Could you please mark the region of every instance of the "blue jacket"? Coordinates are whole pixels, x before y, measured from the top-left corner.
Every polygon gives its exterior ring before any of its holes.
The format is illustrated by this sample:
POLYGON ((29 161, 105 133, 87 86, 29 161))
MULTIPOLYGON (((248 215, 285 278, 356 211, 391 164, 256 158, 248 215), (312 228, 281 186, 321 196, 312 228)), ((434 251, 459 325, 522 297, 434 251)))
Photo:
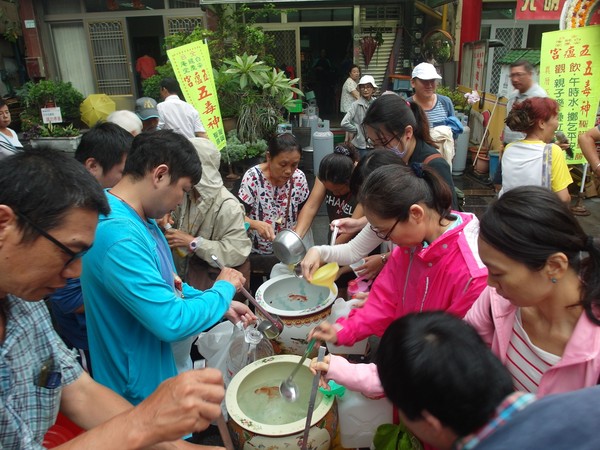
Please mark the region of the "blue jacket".
POLYGON ((205 330, 219 321, 227 310, 235 292, 234 286, 227 281, 217 281, 210 290, 201 292, 183 283, 183 297, 179 296, 173 283, 165 280, 161 255, 168 255, 169 270, 174 273, 174 264, 165 239, 153 219, 143 222, 132 208, 112 195, 107 194, 111 210, 108 216, 100 216, 94 245, 84 258, 81 281, 87 318, 89 344, 94 366, 94 379, 112 389, 134 404, 141 402, 163 381, 177 374, 171 344, 205 330), (165 247, 160 251, 151 232, 158 233, 165 247))

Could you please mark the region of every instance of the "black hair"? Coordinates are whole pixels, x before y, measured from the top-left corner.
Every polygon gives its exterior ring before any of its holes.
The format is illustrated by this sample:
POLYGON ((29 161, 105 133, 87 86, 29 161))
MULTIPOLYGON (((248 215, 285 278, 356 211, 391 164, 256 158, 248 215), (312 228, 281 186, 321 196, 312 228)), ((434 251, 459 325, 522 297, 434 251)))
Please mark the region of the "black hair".
POLYGON ((169 130, 159 130, 148 133, 141 133, 134 138, 131 149, 127 158, 123 175, 129 175, 136 179, 141 179, 149 172, 161 164, 167 164, 172 184, 184 177, 190 177, 193 185, 197 184, 201 177, 202 171, 201 163, 193 144, 184 136, 169 130))
POLYGON ((273 136, 269 141, 267 151, 271 158, 275 158, 278 154, 292 151, 296 151, 302 154, 302 148, 298 143, 296 138, 293 134, 289 133, 281 133, 273 136))
POLYGON ((351 73, 354 68, 355 68, 359 69, 359 73, 361 73, 361 71, 360 66, 356 65, 357 64, 352 64, 348 70, 348 76, 351 73))
POLYGON ((104 173, 108 172, 116 165, 120 163, 129 150, 133 140, 133 136, 123 128, 113 123, 106 122, 97 124, 83 135, 80 143, 75 153, 75 158, 83 164, 88 158, 94 158, 102 168, 104 173))
POLYGON ((427 165, 414 163, 409 166, 389 165, 378 168, 367 177, 359 193, 359 202, 367 209, 383 219, 395 218, 403 222, 409 218, 410 208, 413 204, 422 204, 438 213, 440 217, 440 224, 443 219, 454 220, 455 216, 451 214, 452 198, 452 192, 447 184, 435 171, 427 165))
POLYGON ((386 330, 381 339, 375 358, 378 374, 386 396, 411 420, 423 419, 423 412, 427 411, 460 436, 465 436, 474 432, 487 423, 503 400, 514 391, 512 380, 508 371, 482 340, 474 328, 462 320, 441 311, 436 312, 412 313, 395 320, 386 330))
POLYGON ((7 104, 5 100, 1 98, 0 99, 0 108, 6 106, 7 106, 7 104))
POLYGON ((336 184, 341 184, 348 185, 353 171, 355 162, 357 161, 359 157, 358 153, 355 149, 340 145, 335 147, 334 152, 327 155, 321 160, 319 167, 318 178, 323 182, 327 181, 336 184))
POLYGON ((420 106, 414 102, 408 102, 399 96, 395 95, 382 95, 373 102, 368 109, 362 124, 363 127, 368 126, 374 129, 383 141, 383 133, 384 129, 398 138, 404 136, 405 128, 409 125, 413 128, 415 138, 424 142, 431 146, 438 148, 430 135, 429 124, 426 114, 420 106))
POLYGON ((527 73, 533 73, 534 68, 532 64, 529 61, 525 60, 519 60, 510 64, 510 68, 520 67, 522 66, 527 73))
MULTIPOLYGON (((48 231, 61 225, 64 218, 72 208, 86 209, 106 215, 110 210, 104 193, 98 182, 78 161, 64 153, 47 148, 26 148, 25 150, 4 159, 0 164, 0 204, 9 206, 15 211, 25 216, 43 230, 48 231)), ((19 224, 24 231, 23 240, 28 241, 34 240, 38 233, 19 217, 19 224)))
POLYGON ((167 78, 163 78, 160 82, 160 88, 166 89, 169 93, 178 95, 182 92, 181 91, 180 87, 176 79, 169 77, 165 77, 167 78))
POLYGON ((533 271, 542 270, 551 254, 562 252, 567 256, 570 266, 579 274, 581 281, 581 301, 583 305, 600 299, 600 246, 596 240, 586 234, 576 217, 572 213, 569 208, 554 192, 540 186, 523 186, 511 190, 491 204, 481 219, 479 237, 488 244, 508 257, 523 264, 533 271))
POLYGON ((404 165, 402 158, 394 152, 383 149, 377 149, 367 152, 367 155, 360 160, 354 169, 354 170, 350 179, 350 188, 353 195, 358 196, 361 187, 366 178, 376 169, 385 165, 394 164, 404 165))

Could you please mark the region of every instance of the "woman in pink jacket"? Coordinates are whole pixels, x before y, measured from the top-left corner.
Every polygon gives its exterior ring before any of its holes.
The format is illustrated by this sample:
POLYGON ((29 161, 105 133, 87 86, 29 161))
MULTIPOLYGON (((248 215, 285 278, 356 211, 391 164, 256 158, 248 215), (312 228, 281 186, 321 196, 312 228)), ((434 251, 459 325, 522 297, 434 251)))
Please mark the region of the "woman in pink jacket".
POLYGON ((462 318, 485 287, 487 270, 479 258, 477 250, 478 221, 475 215, 451 211, 452 193, 449 187, 437 173, 426 165, 412 163, 410 167, 393 165, 381 167, 368 176, 359 195, 359 202, 364 205, 365 214, 372 228, 381 239, 389 239, 397 245, 375 282, 364 306, 352 311, 348 318, 339 319, 334 325, 324 322, 311 331, 310 336, 325 341, 349 346, 373 334, 381 336, 389 324, 395 319, 408 313, 432 310, 448 311, 462 318))
POLYGON ((479 243, 480 256, 489 270, 488 285, 465 318, 479 333, 512 374, 516 390, 535 392, 539 396, 574 390, 598 384, 600 376, 600 247, 591 236, 587 236, 569 209, 555 194, 545 188, 529 186, 512 189, 492 204, 481 220, 479 243))

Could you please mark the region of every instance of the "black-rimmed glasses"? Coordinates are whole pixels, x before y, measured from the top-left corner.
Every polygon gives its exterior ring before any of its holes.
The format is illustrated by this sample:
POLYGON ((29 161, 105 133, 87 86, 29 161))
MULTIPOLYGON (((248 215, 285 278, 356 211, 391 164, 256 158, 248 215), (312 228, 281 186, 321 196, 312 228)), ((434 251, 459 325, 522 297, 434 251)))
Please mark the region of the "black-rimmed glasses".
POLYGON ((395 133, 388 139, 384 141, 382 139, 378 132, 377 135, 377 139, 379 142, 377 145, 372 139, 368 137, 367 129, 366 125, 362 124, 363 131, 363 135, 364 135, 367 142, 376 147, 388 149, 389 144, 394 140, 399 138, 398 137, 395 133))
POLYGON ((75 252, 59 241, 41 228, 32 221, 25 215, 15 210, 16 215, 20 218, 25 222, 39 234, 51 242, 58 247, 70 257, 64 265, 66 267, 75 261, 81 258, 88 252, 91 247, 86 248, 78 252, 75 252))
POLYGON ((395 228, 400 221, 399 217, 394 224, 387 233, 384 234, 379 231, 371 225, 369 225, 371 230, 375 233, 378 238, 382 239, 387 241, 395 228))

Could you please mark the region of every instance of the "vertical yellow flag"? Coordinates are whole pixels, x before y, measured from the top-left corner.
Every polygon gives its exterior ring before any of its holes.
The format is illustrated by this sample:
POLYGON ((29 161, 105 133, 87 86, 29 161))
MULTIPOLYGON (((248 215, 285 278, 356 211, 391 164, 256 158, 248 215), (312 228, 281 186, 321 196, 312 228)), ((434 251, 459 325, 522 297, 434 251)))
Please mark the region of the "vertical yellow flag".
POLYGON ((595 124, 596 115, 600 99, 600 25, 543 33, 542 40, 540 71, 540 85, 547 91, 548 96, 556 100, 560 106, 559 119, 559 130, 564 132, 575 152, 574 158, 566 161, 570 164, 582 164, 586 162, 578 146, 578 136, 595 124))
POLYGON ((167 54, 172 65, 177 79, 187 102, 194 106, 198 112, 209 137, 220 151, 226 144, 225 134, 223 126, 217 94, 208 47, 206 43, 199 41, 168 50, 167 54))

